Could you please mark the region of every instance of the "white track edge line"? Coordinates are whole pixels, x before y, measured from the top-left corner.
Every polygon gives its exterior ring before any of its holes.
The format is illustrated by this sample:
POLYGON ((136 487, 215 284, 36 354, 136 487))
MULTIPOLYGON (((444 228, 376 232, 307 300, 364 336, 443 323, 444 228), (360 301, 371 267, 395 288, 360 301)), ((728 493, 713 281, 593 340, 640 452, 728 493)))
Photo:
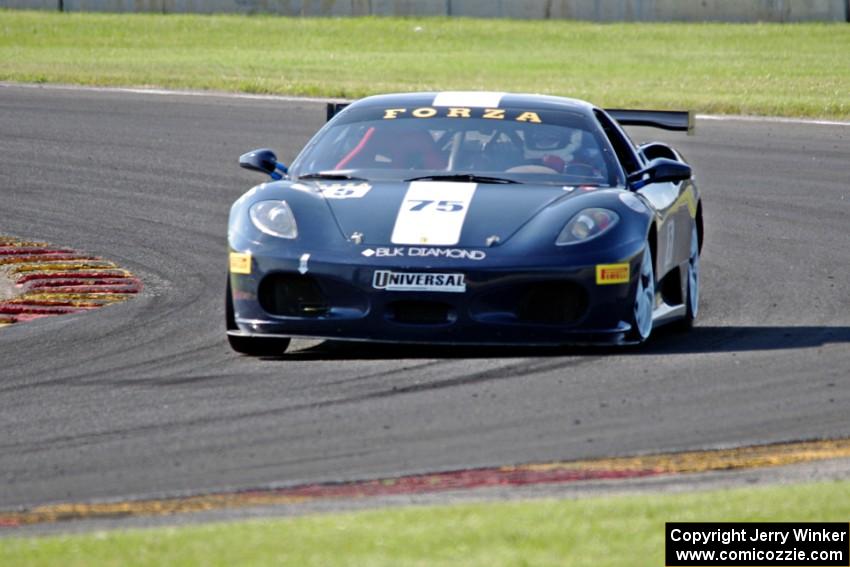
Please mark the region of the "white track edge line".
POLYGON ((173 90, 157 88, 126 87, 103 87, 79 85, 28 83, 17 83, 0 81, 0 88, 12 88, 56 90, 126 94, 139 94, 144 95, 198 97, 221 98, 291 102, 321 103, 334 102, 349 102, 349 100, 341 98, 307 97, 280 95, 268 95, 244 93, 234 93, 221 91, 181 90, 173 90))
POLYGON ((724 115, 696 114, 695 117, 700 120, 723 121, 755 122, 770 123, 802 124, 811 125, 840 126, 850 126, 850 122, 844 121, 837 121, 821 119, 808 119, 784 117, 757 116, 739 115, 724 115))
MULTIPOLYGON (((339 102, 349 102, 350 99, 318 97, 307 97, 280 95, 269 95, 242 93, 233 93, 221 91, 175 90, 155 88, 121 87, 104 87, 61 84, 19 83, 0 81, 0 88, 17 88, 112 93, 137 94, 144 95, 198 97, 223 98, 288 102, 322 103, 339 102)), ((696 114, 696 119, 715 121, 776 123, 850 127, 850 121, 840 121, 820 119, 810 119, 783 117, 737 115, 696 114)))

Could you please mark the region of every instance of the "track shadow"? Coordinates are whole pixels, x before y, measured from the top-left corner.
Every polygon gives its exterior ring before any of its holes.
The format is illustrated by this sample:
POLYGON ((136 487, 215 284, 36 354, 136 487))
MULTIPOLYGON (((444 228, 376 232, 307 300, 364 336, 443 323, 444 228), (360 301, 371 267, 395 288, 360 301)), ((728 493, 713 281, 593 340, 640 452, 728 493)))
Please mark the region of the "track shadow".
POLYGON ((336 360, 466 358, 519 358, 555 356, 597 356, 607 354, 637 356, 665 354, 689 354, 804 349, 840 343, 850 344, 850 326, 698 326, 686 333, 666 328, 659 329, 648 344, 637 346, 615 347, 574 346, 554 347, 525 347, 495 346, 479 347, 444 345, 406 345, 387 343, 369 343, 328 340, 305 349, 273 357, 265 357, 264 360, 336 360))
POLYGON ((661 328, 657 336, 648 344, 633 351, 636 354, 688 354, 730 352, 741 352, 767 350, 788 350, 821 347, 830 344, 850 344, 850 327, 846 326, 698 326, 685 333, 678 333, 661 328))

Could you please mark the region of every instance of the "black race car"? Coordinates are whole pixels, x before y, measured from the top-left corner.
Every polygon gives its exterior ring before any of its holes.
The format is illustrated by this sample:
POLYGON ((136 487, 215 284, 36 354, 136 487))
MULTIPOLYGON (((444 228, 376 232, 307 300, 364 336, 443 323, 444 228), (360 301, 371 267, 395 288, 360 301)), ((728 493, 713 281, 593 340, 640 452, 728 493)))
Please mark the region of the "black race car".
POLYGON ((282 353, 292 337, 423 343, 558 345, 568 343, 642 343, 657 325, 673 322, 688 327, 697 316, 699 301, 699 259, 703 236, 702 207, 691 169, 676 150, 659 142, 636 147, 620 126, 639 125, 686 131, 694 127, 691 113, 599 109, 588 102, 551 96, 481 92, 445 92, 372 96, 347 105, 328 104, 329 120, 287 169, 269 149, 257 150, 241 156, 240 166, 268 174, 273 181, 254 187, 235 202, 230 212, 226 326, 231 347, 242 354, 282 353))

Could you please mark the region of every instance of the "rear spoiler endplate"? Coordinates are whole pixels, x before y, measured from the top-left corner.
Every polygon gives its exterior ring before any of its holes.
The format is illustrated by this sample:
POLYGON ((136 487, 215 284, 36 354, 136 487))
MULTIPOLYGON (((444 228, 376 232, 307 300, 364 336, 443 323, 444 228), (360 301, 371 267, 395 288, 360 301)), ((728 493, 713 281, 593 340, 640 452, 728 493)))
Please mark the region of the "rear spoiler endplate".
POLYGON ((607 113, 620 124, 624 126, 642 126, 651 127, 674 131, 685 131, 689 136, 693 134, 695 123, 694 113, 690 111, 667 111, 645 110, 615 109, 606 109, 607 113))
POLYGON ((329 121, 337 114, 350 104, 346 102, 338 103, 340 102, 329 102, 326 107, 327 111, 327 116, 326 120, 329 121))

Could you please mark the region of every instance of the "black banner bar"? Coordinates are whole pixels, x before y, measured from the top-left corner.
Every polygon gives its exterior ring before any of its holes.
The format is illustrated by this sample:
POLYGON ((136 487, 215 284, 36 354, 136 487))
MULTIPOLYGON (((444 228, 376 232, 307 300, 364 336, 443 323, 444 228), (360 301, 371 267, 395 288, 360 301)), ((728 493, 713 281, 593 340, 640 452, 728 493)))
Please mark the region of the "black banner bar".
POLYGON ((665 537, 665 562, 667 567, 731 566, 740 567, 756 566, 761 567, 790 566, 801 567, 850 567, 850 523, 813 523, 809 522, 793 523, 765 522, 741 523, 722 522, 690 523, 671 522, 666 524, 665 537))

